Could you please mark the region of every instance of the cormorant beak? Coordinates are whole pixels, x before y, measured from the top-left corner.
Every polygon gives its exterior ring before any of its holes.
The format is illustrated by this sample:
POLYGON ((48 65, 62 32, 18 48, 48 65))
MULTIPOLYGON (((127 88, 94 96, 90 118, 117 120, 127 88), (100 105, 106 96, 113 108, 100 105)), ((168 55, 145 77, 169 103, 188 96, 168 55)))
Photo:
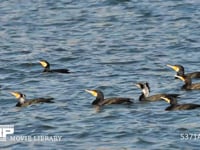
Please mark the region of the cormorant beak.
POLYGON ((44 68, 47 67, 47 63, 44 61, 39 61, 39 62, 44 68))
POLYGON ((178 72, 179 71, 179 67, 167 64, 167 66, 171 68, 175 71, 178 72))
POLYGON ((96 91, 86 89, 85 91, 89 93, 95 97, 97 97, 97 92, 94 92, 96 91))
POLYGON ((10 92, 12 95, 16 97, 16 99, 19 99, 21 96, 22 95, 18 92, 10 92))
POLYGON ((185 81, 185 78, 181 76, 176 75, 174 76, 180 79, 180 80, 185 81))
POLYGON ((170 99, 165 97, 162 97, 160 98, 164 100, 168 103, 170 103, 170 99))

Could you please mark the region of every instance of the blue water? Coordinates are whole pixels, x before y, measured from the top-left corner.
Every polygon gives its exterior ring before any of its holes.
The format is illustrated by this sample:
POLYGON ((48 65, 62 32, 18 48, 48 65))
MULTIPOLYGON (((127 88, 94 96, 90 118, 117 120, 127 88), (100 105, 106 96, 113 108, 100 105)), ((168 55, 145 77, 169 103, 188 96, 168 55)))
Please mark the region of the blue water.
POLYGON ((0 149, 55 149, 98 150, 167 149, 199 149, 200 139, 192 137, 188 139, 182 137, 183 134, 200 134, 200 110, 167 112, 163 110, 169 105, 163 101, 142 104, 137 101, 141 91, 133 85, 140 81, 148 81, 151 87, 151 94, 166 92, 167 93, 181 93, 180 103, 199 103, 200 91, 181 91, 180 88, 183 83, 173 78, 174 72, 165 64, 180 64, 184 65, 186 72, 199 71, 200 49, 200 12, 199 1, 191 0, 174 1, 170 0, 147 1, 143 0, 104 0, 98 1, 94 0, 74 1, 70 0, 16 1, 12 0, 8 1, 2 0, 0 4, 0 58, 1 112, 1 125, 13 124, 16 132, 11 136, 62 136, 62 140, 58 142, 45 142, 9 141, 0 143, 0 149), (107 106, 98 111, 90 105, 94 98, 83 89, 101 89, 107 97, 117 96, 128 97, 135 99, 135 104, 131 106, 107 106), (34 105, 24 108, 18 108, 14 107, 17 102, 13 96, 8 93, 11 91, 19 91, 26 94, 27 98, 44 97, 55 97, 55 103, 34 105), (68 68, 73 74, 44 74, 39 63, 40 58, 50 61, 52 68, 68 68))

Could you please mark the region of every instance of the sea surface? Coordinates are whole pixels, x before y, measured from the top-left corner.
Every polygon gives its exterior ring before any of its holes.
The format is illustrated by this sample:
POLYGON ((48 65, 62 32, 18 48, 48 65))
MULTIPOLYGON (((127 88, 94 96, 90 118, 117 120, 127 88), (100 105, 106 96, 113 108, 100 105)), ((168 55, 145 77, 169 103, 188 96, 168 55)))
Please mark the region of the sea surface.
MULTIPOLYGON (((160 149, 164 150, 179 149, 200 149, 200 110, 180 111, 164 111, 169 104, 164 101, 160 101, 152 103, 141 103, 137 100, 142 91, 134 85, 138 82, 149 82, 151 89, 151 95, 158 93, 180 93, 179 103, 200 103, 200 91, 187 91, 179 90, 184 82, 174 79, 175 72, 165 64, 182 64, 187 72, 200 71, 200 1, 196 0, 90 0, 8 0, 1 0, 0 5, 0 103, 1 125, 14 125, 14 134, 7 135, 7 142, 0 141, 0 149, 45 149, 94 150, 149 150, 160 149), (90 103, 96 98, 84 91, 86 89, 101 89, 106 97, 129 97, 135 100, 133 105, 108 105, 97 111, 90 103), (50 104, 37 104, 22 108, 15 107, 17 100, 9 93, 13 91, 19 91, 25 94, 28 99, 40 97, 53 97, 55 102, 50 104), (42 58, 50 62, 52 69, 65 68, 70 70, 72 74, 48 73, 42 73, 43 69, 39 63, 42 58), (49 136, 61 136, 61 141, 38 141, 18 139, 11 141, 10 136, 22 137, 49 136)), ((200 80, 196 79, 192 82, 200 82, 200 80)))

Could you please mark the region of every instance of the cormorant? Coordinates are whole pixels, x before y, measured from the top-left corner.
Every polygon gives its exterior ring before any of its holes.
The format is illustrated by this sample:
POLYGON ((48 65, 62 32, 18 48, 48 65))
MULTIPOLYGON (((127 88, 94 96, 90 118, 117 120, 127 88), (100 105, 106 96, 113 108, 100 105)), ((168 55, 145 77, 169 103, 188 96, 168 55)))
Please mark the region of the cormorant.
POLYGON ((190 104, 192 103, 184 104, 178 104, 176 99, 173 97, 167 96, 163 96, 165 97, 160 97, 171 105, 169 106, 164 110, 170 111, 175 110, 187 110, 199 108, 200 106, 199 104, 190 104))
POLYGON ((26 96, 23 94, 19 92, 11 92, 12 95, 16 97, 16 99, 20 100, 19 101, 16 105, 16 107, 22 107, 37 103, 55 103, 51 100, 53 100, 53 98, 39 98, 33 99, 26 101, 26 96))
POLYGON ((44 67, 43 73, 44 72, 52 72, 65 73, 69 73, 71 72, 67 69, 52 69, 51 71, 50 66, 50 64, 45 60, 41 60, 40 63, 42 66, 43 67, 44 67))
POLYGON ((184 67, 181 65, 168 65, 170 64, 166 65, 171 68, 175 71, 176 71, 178 76, 187 76, 191 78, 200 78, 200 72, 194 72, 186 74, 184 72, 184 67))
POLYGON ((178 94, 164 94, 164 93, 152 95, 153 96, 149 96, 150 92, 150 87, 148 83, 149 82, 145 82, 143 83, 137 83, 136 86, 142 90, 142 92, 139 98, 139 101, 152 101, 150 102, 161 100, 162 95, 163 96, 168 96, 166 95, 170 96, 177 97, 180 95, 178 94))
POLYGON ((92 105, 96 105, 100 106, 112 104, 121 104, 126 103, 124 104, 129 104, 133 103, 130 98, 115 97, 111 98, 104 99, 104 95, 102 91, 98 90, 84 90, 89 93, 95 97, 97 98, 92 102, 92 105))
POLYGON ((181 88, 181 89, 188 90, 200 90, 200 83, 196 83, 192 84, 192 79, 188 76, 181 76, 175 75, 175 77, 179 78, 181 80, 185 83, 181 88))

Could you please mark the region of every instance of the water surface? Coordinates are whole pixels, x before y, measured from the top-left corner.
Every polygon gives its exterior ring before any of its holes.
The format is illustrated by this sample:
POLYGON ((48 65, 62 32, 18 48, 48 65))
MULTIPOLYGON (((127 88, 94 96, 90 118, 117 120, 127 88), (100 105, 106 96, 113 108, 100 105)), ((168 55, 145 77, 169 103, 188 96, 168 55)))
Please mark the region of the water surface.
POLYGON ((180 103, 199 103, 199 91, 181 92, 180 88, 183 83, 173 78, 174 72, 165 64, 180 64, 184 65, 186 72, 200 70, 199 63, 200 54, 199 50, 200 44, 199 35, 200 11, 199 2, 192 0, 175 1, 171 0, 162 1, 126 0, 107 0, 97 1, 93 0, 77 1, 64 0, 54 1, 2 1, 0 5, 0 32, 1 38, 0 43, 1 103, 1 124, 15 124, 15 135, 32 136, 39 135, 56 136, 62 136, 62 142, 1 142, 1 149, 23 149, 27 148, 42 149, 94 149, 103 150, 140 149, 199 149, 199 139, 183 139, 181 135, 185 133, 199 134, 200 110, 168 112, 163 110, 169 105, 162 101, 155 103, 142 104, 137 101, 141 91, 133 85, 140 81, 148 81, 151 87, 151 94, 164 92, 181 94, 180 103), (90 105, 94 98, 83 90, 96 88, 102 90, 106 97, 119 96, 135 98, 135 104, 131 106, 107 106, 98 112, 90 105), (35 105, 25 108, 18 108, 14 107, 17 101, 8 93, 11 91, 20 91, 26 94, 28 98, 43 97, 55 97, 55 104, 48 104, 35 105), (52 68, 67 68, 74 73, 68 74, 44 74, 39 63, 40 58, 50 61, 52 68))

